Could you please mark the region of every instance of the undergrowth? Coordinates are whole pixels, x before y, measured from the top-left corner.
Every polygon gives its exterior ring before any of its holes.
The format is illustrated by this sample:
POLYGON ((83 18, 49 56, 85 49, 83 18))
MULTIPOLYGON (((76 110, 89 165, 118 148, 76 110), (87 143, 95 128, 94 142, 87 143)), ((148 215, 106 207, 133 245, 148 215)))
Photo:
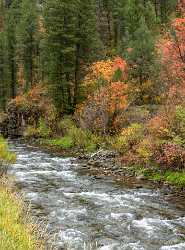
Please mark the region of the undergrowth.
POLYGON ((5 250, 31 250, 44 249, 37 239, 36 234, 38 232, 35 226, 31 221, 29 217, 25 212, 23 202, 19 199, 12 192, 6 185, 0 183, 0 249, 5 250))

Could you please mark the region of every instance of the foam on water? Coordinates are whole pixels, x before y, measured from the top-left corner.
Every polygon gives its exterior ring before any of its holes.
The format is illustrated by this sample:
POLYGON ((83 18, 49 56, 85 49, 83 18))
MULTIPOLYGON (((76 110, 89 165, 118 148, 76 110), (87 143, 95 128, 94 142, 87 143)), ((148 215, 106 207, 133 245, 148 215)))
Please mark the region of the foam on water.
POLYGON ((165 201, 163 195, 158 191, 145 188, 137 189, 120 186, 112 181, 98 180, 88 175, 82 175, 78 170, 81 166, 71 158, 62 158, 54 156, 24 145, 17 144, 10 147, 17 153, 17 163, 11 167, 9 173, 14 175, 17 183, 21 183, 21 187, 27 201, 31 202, 32 214, 48 222, 48 227, 49 233, 55 234, 55 246, 57 250, 67 246, 71 250, 83 250, 85 246, 97 246, 92 249, 88 248, 84 250, 181 250, 185 250, 185 215, 184 211, 177 209, 173 203, 165 201))
POLYGON ((159 249, 162 250, 184 250, 185 248, 185 241, 184 243, 180 243, 175 245, 169 246, 164 246, 159 249))

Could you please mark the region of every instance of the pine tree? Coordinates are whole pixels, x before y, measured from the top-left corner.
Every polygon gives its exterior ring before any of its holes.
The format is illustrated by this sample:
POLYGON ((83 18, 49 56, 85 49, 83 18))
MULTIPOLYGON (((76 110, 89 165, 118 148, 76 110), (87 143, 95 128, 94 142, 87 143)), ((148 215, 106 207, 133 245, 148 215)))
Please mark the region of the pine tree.
POLYGON ((174 12, 178 2, 178 0, 152 0, 153 5, 154 4, 156 16, 160 18, 161 22, 164 23, 168 22, 172 13, 174 12))
POLYGON ((140 23, 140 27, 134 32, 133 36, 134 40, 130 41, 129 47, 133 49, 132 50, 129 54, 128 52, 129 57, 128 58, 131 65, 138 65, 133 69, 132 74, 133 78, 138 78, 140 83, 150 78, 151 72, 151 67, 154 57, 154 51, 155 45, 153 37, 146 24, 144 19, 142 18, 141 17, 140 23))
POLYGON ((1 0, 0 1, 0 109, 4 109, 5 108, 6 98, 7 97, 6 93, 5 76, 5 55, 4 38, 4 25, 5 19, 4 2, 1 0))
POLYGON ((19 61, 19 67, 23 67, 24 71, 24 78, 26 83, 25 86, 25 90, 27 90, 35 83, 36 77, 36 70, 38 54, 38 20, 37 5, 37 1, 35 0, 29 1, 31 0, 24 0, 20 6, 21 16, 20 22, 18 24, 16 28, 17 51, 17 53, 19 61))
MULTIPOLYGON (((138 89, 140 89, 139 103, 140 105, 143 101, 143 85, 147 85, 148 82, 148 86, 147 93, 149 95, 155 95, 154 93, 150 93, 150 85, 155 84, 151 82, 157 77, 157 57, 155 51, 155 39, 152 33, 149 29, 146 23, 144 18, 141 18, 139 22, 139 28, 134 32, 133 37, 133 41, 132 39, 127 47, 131 48, 127 54, 127 59, 130 66, 129 79, 129 81, 136 85, 138 89)), ((151 96, 147 97, 151 100, 152 98, 151 96)))
POLYGON ((98 26, 101 39, 105 47, 111 54, 116 50, 119 45, 120 39, 121 41, 122 30, 124 30, 124 9, 126 2, 127 1, 119 0, 96 0, 97 12, 98 26))
POLYGON ((74 109, 77 103, 79 98, 80 98, 80 83, 81 79, 83 76, 83 69, 84 65, 88 65, 93 62, 93 61, 98 59, 99 53, 102 47, 102 46, 99 35, 97 30, 96 9, 96 4, 94 0, 80 0, 78 8, 77 24, 76 35, 77 41, 76 39, 75 61, 75 71, 74 94, 74 98, 73 105, 74 109))
POLYGON ((50 90, 51 95, 58 112, 62 112, 66 113, 70 112, 72 100, 71 99, 71 85, 73 80, 75 67, 76 34, 77 14, 77 1, 75 0, 70 1, 66 0, 51 0, 46 2, 44 8, 44 18, 45 34, 44 49, 45 57, 48 63, 44 66, 46 74, 48 77, 47 81, 49 82, 50 90))
POLYGON ((125 6, 124 12, 125 20, 125 32, 124 37, 125 35, 124 41, 125 39, 126 43, 134 38, 134 34, 138 29, 140 26, 140 20, 143 18, 145 20, 146 24, 152 33, 156 32, 157 30, 158 24, 158 20, 155 14, 154 6, 152 5, 150 1, 144 2, 140 0, 129 0, 125 6))
POLYGON ((5 53, 4 38, 4 33, 2 32, 0 32, 0 109, 5 109, 7 96, 7 90, 6 81, 5 64, 5 55, 4 51, 5 53))
POLYGON ((97 52, 100 47, 97 31, 95 1, 93 0, 87 1, 77 0, 70 1, 65 0, 59 1, 50 0, 45 5, 45 11, 44 20, 46 32, 45 33, 45 55, 49 64, 44 65, 48 76, 48 81, 50 84, 50 90, 56 107, 58 111, 66 113, 73 111, 80 97, 80 82, 83 75, 83 70, 84 66, 92 62, 97 56, 97 52))
POLYGON ((21 1, 19 0, 14 0, 6 11, 5 30, 5 41, 6 57, 7 71, 6 80, 8 84, 9 88, 9 97, 13 98, 16 96, 17 88, 17 70, 16 51, 17 42, 16 39, 16 28, 18 23, 20 19, 20 7, 21 1))

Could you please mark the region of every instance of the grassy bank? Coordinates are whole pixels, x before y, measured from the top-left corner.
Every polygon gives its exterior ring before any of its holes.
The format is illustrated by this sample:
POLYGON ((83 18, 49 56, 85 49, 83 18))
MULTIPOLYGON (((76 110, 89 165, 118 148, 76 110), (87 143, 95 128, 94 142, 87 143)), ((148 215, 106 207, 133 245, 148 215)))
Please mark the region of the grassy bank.
POLYGON ((7 164, 15 162, 16 158, 16 155, 10 152, 7 144, 5 140, 0 136, 0 249, 5 250, 33 250, 42 249, 42 246, 37 239, 36 234, 36 229, 34 225, 31 221, 23 203, 12 190, 9 186, 9 181, 2 176, 6 173, 7 164))
POLYGON ((56 151, 62 152, 65 154, 67 153, 71 154, 90 153, 94 152, 103 146, 103 142, 104 138, 88 130, 85 130, 77 126, 72 119, 67 117, 59 122, 56 126, 58 131, 52 131, 46 123, 41 119, 37 128, 29 126, 28 127, 25 132, 24 137, 29 141, 34 139, 35 142, 42 147, 50 148, 51 150, 56 151))
POLYGON ((183 170, 174 171, 172 170, 163 170, 157 166, 148 168, 146 168, 142 166, 131 166, 126 169, 135 176, 144 179, 164 185, 162 184, 165 184, 180 189, 184 189, 185 187, 185 171, 183 170))
POLYGON ((8 188, 6 184, 0 183, 0 239, 1 237, 0 244, 0 249, 5 250, 9 250, 13 249, 20 250, 33 250, 42 249, 41 245, 38 241, 36 237, 36 229, 34 225, 30 221, 29 215, 25 213, 24 206, 23 202, 8 188))
POLYGON ((88 130, 80 128, 71 117, 66 117, 58 122, 56 132, 51 130, 49 126, 42 120, 37 128, 32 127, 28 127, 25 133, 25 138, 29 141, 34 139, 36 145, 51 152, 58 153, 64 156, 77 156, 83 154, 87 154, 95 152, 101 148, 111 150, 113 150, 119 154, 118 161, 121 161, 121 165, 135 176, 142 176, 145 178, 155 182, 164 183, 181 188, 185 186, 184 156, 185 156, 183 149, 179 145, 173 144, 173 140, 163 140, 155 135, 154 138, 150 137, 143 124, 134 123, 126 128, 124 128, 120 134, 116 134, 112 136, 108 135, 99 135, 88 130))
POLYGON ((153 170, 148 171, 146 170, 145 169, 144 174, 149 180, 155 181, 161 183, 161 182, 167 184, 175 186, 179 188, 184 188, 185 186, 185 171, 173 171, 169 170, 163 171, 155 170, 151 171, 153 170))

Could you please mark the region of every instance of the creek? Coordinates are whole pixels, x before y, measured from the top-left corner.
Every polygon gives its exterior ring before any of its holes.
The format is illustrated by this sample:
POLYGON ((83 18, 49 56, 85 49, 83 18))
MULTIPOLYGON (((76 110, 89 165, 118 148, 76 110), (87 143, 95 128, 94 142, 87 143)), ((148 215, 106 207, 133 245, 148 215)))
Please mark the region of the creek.
POLYGON ((165 195, 158 190, 147 187, 138 188, 126 185, 120 185, 110 178, 104 178, 98 179, 81 170, 80 164, 76 159, 59 157, 42 151, 31 146, 27 146, 16 141, 10 143, 10 147, 17 155, 17 163, 11 166, 8 173, 15 178, 16 185, 24 195, 25 199, 30 205, 32 215, 39 221, 46 221, 48 234, 55 236, 52 243, 57 250, 61 249, 80 250, 93 250, 97 249, 106 250, 185 250, 185 210, 174 202, 165 199, 165 195))

